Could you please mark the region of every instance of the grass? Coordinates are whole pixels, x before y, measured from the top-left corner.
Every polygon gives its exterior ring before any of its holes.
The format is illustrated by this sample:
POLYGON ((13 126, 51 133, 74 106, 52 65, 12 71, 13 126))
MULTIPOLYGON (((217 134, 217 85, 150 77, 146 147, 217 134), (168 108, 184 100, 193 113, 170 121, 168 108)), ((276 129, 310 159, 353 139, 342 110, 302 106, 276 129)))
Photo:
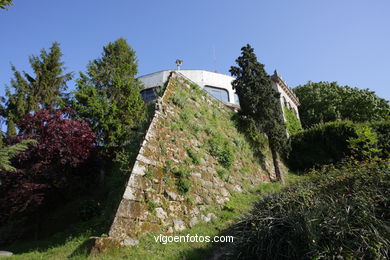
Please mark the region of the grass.
MULTIPOLYGON (((185 199, 191 202, 194 198, 192 192, 197 189, 189 177, 192 170, 198 170, 206 165, 218 169, 216 176, 220 176, 222 180, 239 184, 245 192, 238 194, 233 194, 229 201, 221 208, 214 205, 211 212, 217 216, 211 222, 198 224, 193 227, 178 234, 193 234, 213 236, 220 234, 232 224, 240 219, 240 216, 250 210, 253 202, 259 199, 260 194, 273 192, 282 188, 278 183, 264 184, 256 187, 248 180, 254 176, 261 177, 260 163, 253 151, 244 133, 237 130, 233 112, 214 101, 210 104, 200 96, 204 94, 199 88, 189 89, 179 88, 171 98, 175 110, 174 114, 161 123, 164 129, 169 129, 170 139, 164 139, 167 135, 163 135, 156 143, 158 152, 165 156, 172 152, 172 147, 180 149, 182 153, 174 153, 179 156, 165 160, 163 182, 170 186, 175 186, 185 199), (239 149, 240 153, 231 153, 233 149, 239 149)), ((81 246, 86 239, 91 236, 100 236, 106 229, 101 227, 103 219, 95 218, 88 222, 75 224, 80 231, 63 234, 58 234, 44 241, 30 242, 16 245, 7 249, 19 254, 13 259, 87 259, 81 246)), ((160 235, 155 233, 147 235, 141 239, 139 246, 112 249, 105 253, 87 258, 91 259, 201 259, 213 249, 212 245, 205 243, 183 243, 163 245, 155 242, 153 235, 160 235)), ((130 171, 138 150, 123 153, 118 156, 119 168, 111 174, 116 178, 109 179, 107 196, 115 198, 122 195, 123 182, 130 171)), ((117 202, 109 200, 104 207, 108 206, 103 216, 107 225, 117 202)), ((147 201, 147 205, 151 212, 155 215, 156 205, 147 201)), ((153 179, 155 171, 148 168, 146 178, 153 179)))
POLYGON ((271 195, 258 202, 251 213, 243 220, 231 228, 230 234, 237 237, 235 259, 358 259, 390 259, 390 239, 389 220, 390 212, 389 207, 390 166, 388 162, 362 163, 358 165, 343 165, 336 167, 328 167, 322 170, 312 171, 307 180, 296 183, 280 192, 271 195))
MULTIPOLYGON (((130 247, 118 248, 114 248, 104 253, 88 257, 88 259, 154 259, 201 259, 213 249, 213 246, 218 246, 218 244, 213 245, 209 243, 172 243, 164 244, 156 242, 154 236, 161 235, 158 233, 150 233, 141 239, 139 245, 130 247)), ((213 213, 217 216, 208 223, 199 223, 192 228, 174 234, 176 235, 193 235, 212 236, 221 235, 221 232, 240 219, 240 217, 251 209, 254 202, 259 199, 261 195, 268 193, 275 192, 281 189, 281 185, 277 183, 266 183, 259 186, 248 192, 239 193, 232 195, 230 201, 226 203, 222 209, 215 209, 213 213)), ((33 249, 29 252, 18 254, 7 259, 39 260, 37 259, 72 259, 76 260, 87 259, 85 252, 81 251, 79 255, 72 255, 86 239, 93 235, 93 231, 89 230, 82 234, 73 237, 71 236, 64 241, 61 234, 54 235, 47 240, 53 245, 43 249, 35 250, 33 249), (52 242, 57 240, 58 244, 52 242)), ((22 252, 28 248, 40 247, 44 241, 40 241, 39 243, 31 242, 18 246, 18 248, 6 248, 14 252, 22 252)))

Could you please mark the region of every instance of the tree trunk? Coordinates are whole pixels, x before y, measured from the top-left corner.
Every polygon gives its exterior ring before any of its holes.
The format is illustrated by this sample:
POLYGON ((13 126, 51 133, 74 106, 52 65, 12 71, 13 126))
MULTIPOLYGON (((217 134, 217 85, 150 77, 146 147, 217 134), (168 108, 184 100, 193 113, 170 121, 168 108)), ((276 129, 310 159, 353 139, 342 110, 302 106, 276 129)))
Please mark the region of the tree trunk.
POLYGON ((273 162, 276 176, 277 180, 283 184, 285 183, 282 172, 281 172, 278 159, 278 155, 274 148, 271 145, 270 148, 272 155, 273 162))

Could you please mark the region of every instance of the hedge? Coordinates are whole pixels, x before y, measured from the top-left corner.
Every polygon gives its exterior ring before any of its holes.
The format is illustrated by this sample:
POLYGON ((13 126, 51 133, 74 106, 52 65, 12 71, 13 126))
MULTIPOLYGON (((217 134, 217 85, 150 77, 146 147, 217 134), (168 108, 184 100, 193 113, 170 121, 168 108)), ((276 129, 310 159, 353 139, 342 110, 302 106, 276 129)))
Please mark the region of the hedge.
POLYGON ((353 155, 362 159, 370 153, 376 156, 384 158, 388 158, 390 153, 390 121, 385 121, 370 123, 355 123, 348 121, 341 121, 322 124, 300 132, 290 137, 291 145, 291 151, 288 157, 288 163, 291 170, 299 171, 320 166, 339 162, 346 157, 353 155))

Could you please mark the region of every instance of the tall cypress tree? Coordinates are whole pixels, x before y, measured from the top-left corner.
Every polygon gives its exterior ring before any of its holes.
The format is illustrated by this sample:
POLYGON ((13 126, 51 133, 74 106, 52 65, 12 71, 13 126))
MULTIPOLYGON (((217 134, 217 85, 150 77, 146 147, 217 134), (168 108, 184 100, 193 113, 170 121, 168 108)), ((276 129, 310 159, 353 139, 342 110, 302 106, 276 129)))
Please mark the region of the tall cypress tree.
POLYGON ((145 116, 145 106, 140 94, 141 86, 139 80, 135 77, 137 73, 137 62, 134 50, 128 44, 125 39, 121 38, 103 47, 102 57, 94 60, 89 63, 87 67, 87 75, 80 73, 80 77, 77 82, 77 89, 74 93, 75 99, 72 105, 78 113, 79 116, 88 122, 97 135, 99 143, 109 149, 120 146, 131 137, 131 129, 138 126, 145 116))
POLYGON ((9 129, 6 131, 11 134, 15 133, 14 125, 17 124, 21 117, 31 111, 35 111, 42 108, 58 107, 64 105, 64 92, 66 89, 66 82, 72 78, 72 73, 64 73, 64 64, 61 60, 62 54, 58 43, 54 42, 49 51, 42 49, 39 56, 30 56, 29 61, 34 73, 33 76, 26 72, 20 72, 13 65, 11 68, 15 77, 11 81, 12 92, 10 88, 6 87, 5 108, 2 115, 6 118, 9 129))
POLYGON ((236 60, 238 67, 232 66, 230 70, 231 75, 236 77, 232 84, 239 97, 241 109, 241 113, 246 116, 251 117, 256 123, 258 130, 263 132, 268 136, 269 144, 273 159, 276 176, 280 182, 284 182, 284 178, 279 166, 278 157, 278 153, 281 153, 286 145, 287 138, 280 101, 280 95, 272 86, 271 78, 264 69, 264 65, 259 63, 252 47, 249 44, 241 48, 242 54, 236 60))

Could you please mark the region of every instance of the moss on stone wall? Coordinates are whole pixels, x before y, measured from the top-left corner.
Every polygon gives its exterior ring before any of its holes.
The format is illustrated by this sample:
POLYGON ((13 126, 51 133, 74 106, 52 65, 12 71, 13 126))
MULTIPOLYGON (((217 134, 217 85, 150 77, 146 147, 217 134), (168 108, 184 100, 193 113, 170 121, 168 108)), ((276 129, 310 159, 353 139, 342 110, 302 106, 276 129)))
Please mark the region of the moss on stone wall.
POLYGON ((137 238, 147 230, 139 227, 150 227, 154 230, 169 233, 191 227, 200 221, 211 221, 206 215, 217 207, 223 207, 228 200, 231 194, 247 190, 262 182, 268 181, 273 169, 270 155, 266 150, 261 160, 255 154, 246 136, 237 129, 236 114, 220 102, 214 99, 197 86, 186 81, 177 74, 170 78, 162 99, 158 102, 159 108, 149 130, 130 179, 110 232, 110 236, 123 238, 128 237, 137 238), (127 228, 126 226, 139 226, 138 228, 127 228))

